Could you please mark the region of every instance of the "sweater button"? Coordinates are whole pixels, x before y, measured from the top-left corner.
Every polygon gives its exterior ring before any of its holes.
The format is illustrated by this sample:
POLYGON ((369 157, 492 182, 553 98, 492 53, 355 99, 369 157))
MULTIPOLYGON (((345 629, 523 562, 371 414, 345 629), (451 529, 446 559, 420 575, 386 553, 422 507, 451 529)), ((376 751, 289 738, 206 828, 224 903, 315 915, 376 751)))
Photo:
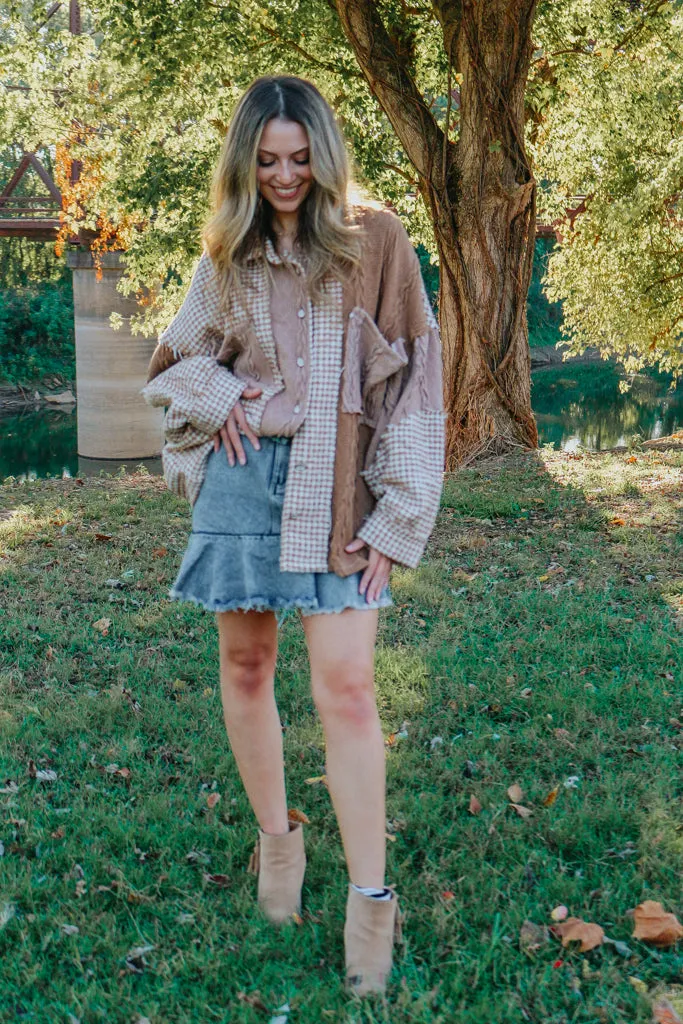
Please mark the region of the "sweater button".
POLYGON ((299 404, 297 404, 293 407, 293 411, 296 415, 297 414, 300 412, 300 408, 301 408, 299 404))
POLYGON ((304 318, 305 316, 305 312, 304 308, 300 308, 297 312, 297 316, 300 318, 304 318))
POLYGON ((297 364, 299 367, 303 367, 305 365, 305 361, 303 357, 298 357, 297 360, 297 364))

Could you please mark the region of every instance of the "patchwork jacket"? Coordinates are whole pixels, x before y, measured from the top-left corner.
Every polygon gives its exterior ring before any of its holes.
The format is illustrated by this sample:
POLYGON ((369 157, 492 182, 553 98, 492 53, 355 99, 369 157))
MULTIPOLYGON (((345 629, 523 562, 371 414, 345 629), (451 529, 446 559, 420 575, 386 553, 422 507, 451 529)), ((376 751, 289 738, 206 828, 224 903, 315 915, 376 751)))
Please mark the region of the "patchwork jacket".
MULTIPOLYGON (((441 494, 445 448, 441 349, 437 324, 425 290, 417 257, 400 219, 389 211, 360 206, 353 212, 362 235, 363 257, 360 267, 346 283, 329 278, 325 285, 327 302, 313 305, 308 298, 298 314, 307 318, 309 347, 305 416, 292 438, 281 530, 280 571, 353 573, 369 564, 366 548, 350 554, 343 549, 355 536, 399 564, 417 567, 436 519, 441 494)), ((263 389, 259 398, 242 400, 247 421, 257 436, 267 401, 285 388, 278 365, 271 327, 266 259, 274 264, 282 261, 269 240, 264 251, 255 248, 247 259, 246 300, 231 300, 229 310, 222 309, 214 266, 206 250, 201 257, 180 310, 160 336, 141 394, 150 405, 166 407, 162 460, 167 487, 194 504, 200 490, 214 437, 248 384, 263 389)))

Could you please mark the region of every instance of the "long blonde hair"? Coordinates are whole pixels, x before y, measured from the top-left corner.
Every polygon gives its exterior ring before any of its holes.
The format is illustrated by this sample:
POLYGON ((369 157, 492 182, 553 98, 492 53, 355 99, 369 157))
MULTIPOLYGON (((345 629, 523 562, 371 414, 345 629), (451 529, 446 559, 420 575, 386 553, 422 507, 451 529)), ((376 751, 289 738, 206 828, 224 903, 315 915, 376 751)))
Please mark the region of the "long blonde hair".
POLYGON ((354 227, 347 196, 349 185, 349 161, 343 138, 331 108, 315 86, 307 80, 292 76, 265 76, 255 80, 239 101, 230 123, 211 184, 211 214, 202 231, 203 241, 217 270, 224 300, 228 301, 233 284, 241 290, 241 270, 246 256, 255 246, 263 251, 267 238, 275 241, 272 225, 272 207, 261 195, 257 183, 257 154, 263 130, 269 120, 277 118, 300 123, 308 133, 312 187, 299 208, 297 241, 306 256, 309 294, 315 302, 323 299, 323 282, 329 273, 343 280, 360 265, 361 241, 358 228, 354 227))

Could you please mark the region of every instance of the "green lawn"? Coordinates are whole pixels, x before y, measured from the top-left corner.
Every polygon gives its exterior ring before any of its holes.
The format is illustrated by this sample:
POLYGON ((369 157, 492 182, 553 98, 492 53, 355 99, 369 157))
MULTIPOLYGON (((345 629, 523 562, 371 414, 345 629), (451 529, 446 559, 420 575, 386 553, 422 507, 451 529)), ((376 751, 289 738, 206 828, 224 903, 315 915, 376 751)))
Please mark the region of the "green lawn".
POLYGON ((256 829, 225 739, 217 681, 217 644, 213 615, 166 600, 189 530, 189 506, 144 473, 75 481, 57 479, 0 485, 0 883, 0 1022, 200 1024, 267 1021, 287 1002, 289 1024, 378 1021, 473 1024, 628 1024, 651 1021, 651 1000, 667 990, 677 1000, 683 975, 683 946, 657 949, 633 938, 629 909, 650 898, 683 917, 682 737, 683 543, 680 500, 683 453, 569 455, 548 451, 482 463, 446 481, 440 518, 421 567, 392 573, 395 607, 382 614, 376 665, 379 697, 387 737, 389 878, 402 894, 407 924, 386 1004, 348 1000, 340 984, 345 877, 340 843, 325 785, 305 782, 325 772, 322 738, 308 692, 306 651, 299 621, 293 614, 283 624, 277 690, 285 734, 290 804, 309 816, 304 921, 276 933, 254 910, 254 880, 245 870, 256 829), (606 944, 588 953, 563 948, 552 934, 535 950, 525 950, 519 934, 525 921, 547 926, 558 903, 628 947, 606 944), (509 806, 508 787, 520 785, 526 819, 509 806), (215 790, 221 800, 210 810, 206 797, 215 790), (469 813, 473 794, 483 809, 469 813))

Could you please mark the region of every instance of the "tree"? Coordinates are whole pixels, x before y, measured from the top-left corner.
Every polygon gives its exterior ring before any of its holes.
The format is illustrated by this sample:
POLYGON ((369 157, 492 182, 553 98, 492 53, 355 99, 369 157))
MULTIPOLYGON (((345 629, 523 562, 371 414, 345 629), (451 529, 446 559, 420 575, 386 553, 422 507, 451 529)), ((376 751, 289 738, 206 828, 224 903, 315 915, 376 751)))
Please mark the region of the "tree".
POLYGON ((537 82, 544 110, 530 144, 540 177, 545 179, 540 201, 550 217, 561 214, 569 196, 585 195, 584 211, 572 221, 563 219, 562 242, 549 261, 548 296, 562 301, 568 351, 579 354, 588 346, 597 346, 605 357, 617 357, 630 373, 650 364, 673 373, 674 381, 683 374, 683 57, 679 48, 683 33, 683 6, 680 2, 592 3, 561 4, 537 23, 537 82))

